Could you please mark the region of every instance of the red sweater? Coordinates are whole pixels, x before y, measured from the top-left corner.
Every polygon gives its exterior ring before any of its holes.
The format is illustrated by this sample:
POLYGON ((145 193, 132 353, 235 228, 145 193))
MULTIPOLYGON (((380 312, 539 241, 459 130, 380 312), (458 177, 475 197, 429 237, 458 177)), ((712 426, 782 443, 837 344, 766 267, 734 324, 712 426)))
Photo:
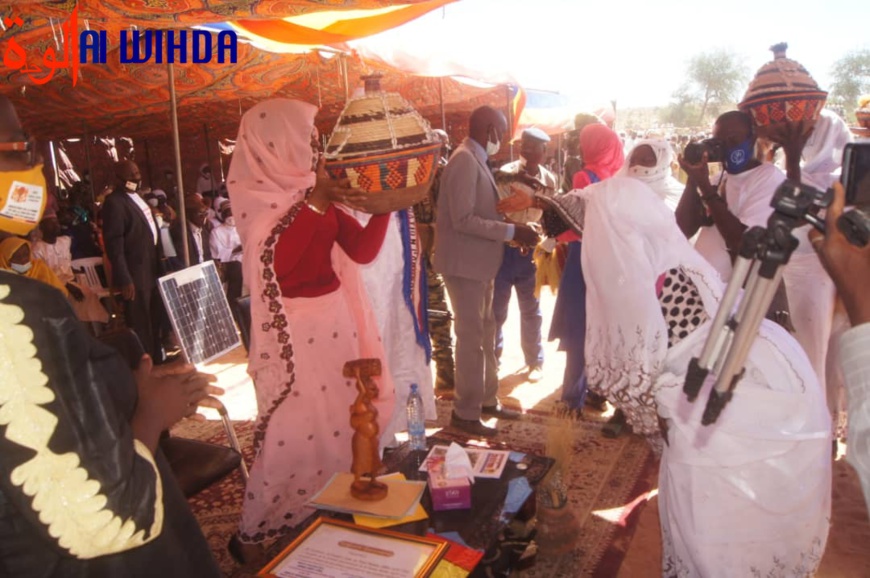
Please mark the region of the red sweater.
POLYGON ((332 266, 331 257, 332 246, 336 241, 349 257, 357 263, 365 264, 374 260, 381 248, 391 213, 373 216, 364 229, 355 218, 329 205, 325 215, 320 215, 304 204, 292 224, 280 235, 276 248, 275 261, 275 270, 282 295, 287 298, 304 297, 316 297, 330 293, 338 289, 340 282, 332 266))

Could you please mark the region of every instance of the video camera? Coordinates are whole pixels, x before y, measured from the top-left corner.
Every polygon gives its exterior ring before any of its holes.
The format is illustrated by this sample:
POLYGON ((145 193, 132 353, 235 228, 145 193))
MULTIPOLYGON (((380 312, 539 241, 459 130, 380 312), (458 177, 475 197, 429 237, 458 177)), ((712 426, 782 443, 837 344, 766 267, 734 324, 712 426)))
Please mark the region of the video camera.
MULTIPOLYGON (((837 225, 840 230, 852 244, 861 247, 870 242, 870 143, 848 143, 844 149, 841 181, 845 190, 845 202, 847 206, 854 206, 854 209, 844 212, 838 220, 837 225)), ((778 221, 793 228, 802 220, 811 224, 821 232, 825 233, 825 223, 818 213, 829 206, 833 197, 833 190, 821 191, 806 185, 785 181, 775 192, 771 203, 778 221)))
POLYGON ((723 162, 725 157, 724 154, 724 147, 723 142, 717 139, 711 138, 693 143, 688 143, 683 152, 683 157, 685 161, 691 164, 697 164, 701 162, 705 151, 707 154, 707 162, 723 162))

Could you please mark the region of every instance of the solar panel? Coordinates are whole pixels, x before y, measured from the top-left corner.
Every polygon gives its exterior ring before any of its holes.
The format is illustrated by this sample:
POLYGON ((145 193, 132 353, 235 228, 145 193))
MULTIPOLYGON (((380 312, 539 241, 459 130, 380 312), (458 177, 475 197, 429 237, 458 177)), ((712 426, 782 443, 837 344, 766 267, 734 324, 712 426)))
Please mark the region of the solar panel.
POLYGON ((208 261, 159 278, 159 288, 174 330, 180 341, 184 353, 189 363, 195 364, 208 362, 237 347, 241 342, 219 277, 213 261, 208 261))

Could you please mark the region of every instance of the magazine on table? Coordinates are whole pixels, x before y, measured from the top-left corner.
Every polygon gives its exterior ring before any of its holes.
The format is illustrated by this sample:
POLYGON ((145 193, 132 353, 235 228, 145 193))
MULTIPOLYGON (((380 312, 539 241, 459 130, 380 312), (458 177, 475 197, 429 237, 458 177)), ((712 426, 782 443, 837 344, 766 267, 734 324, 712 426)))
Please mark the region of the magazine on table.
MULTIPOLYGON (((474 448, 464 447, 472 466, 474 478, 499 479, 508 461, 511 451, 489 449, 485 448, 474 448)), ((437 445, 432 447, 428 455, 419 469, 422 472, 427 472, 429 460, 441 458, 445 457, 448 446, 441 445, 437 445)))

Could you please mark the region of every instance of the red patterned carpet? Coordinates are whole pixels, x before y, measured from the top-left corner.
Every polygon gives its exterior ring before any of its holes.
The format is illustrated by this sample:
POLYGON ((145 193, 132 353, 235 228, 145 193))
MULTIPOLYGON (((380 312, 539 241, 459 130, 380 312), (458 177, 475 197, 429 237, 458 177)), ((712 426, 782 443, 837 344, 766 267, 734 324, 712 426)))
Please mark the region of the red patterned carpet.
MULTIPOLYGON (((533 568, 516 573, 518 577, 543 578, 586 576, 614 576, 622 563, 648 492, 656 485, 657 461, 643 440, 631 434, 615 439, 606 439, 599 432, 603 419, 589 419, 575 424, 573 432, 573 455, 565 480, 568 489, 569 509, 580 523, 580 536, 574 549, 565 555, 548 557, 541 554, 533 568)), ((249 576, 250 572, 238 567, 226 551, 226 545, 237 524, 243 492, 240 474, 234 473, 225 479, 191 499, 190 504, 225 574, 229 576, 249 576)), ((519 451, 544 455, 548 429, 559 423, 552 413, 553 402, 548 399, 543 401, 521 421, 500 423, 499 441, 519 451)), ((220 443, 226 441, 219 421, 181 423, 173 434, 220 443)), ((235 427, 250 463, 252 422, 236 422, 235 427)), ((447 427, 451 407, 448 400, 438 402, 438 426, 447 427)), ((276 554, 283 544, 277 543, 272 550, 276 554)))

